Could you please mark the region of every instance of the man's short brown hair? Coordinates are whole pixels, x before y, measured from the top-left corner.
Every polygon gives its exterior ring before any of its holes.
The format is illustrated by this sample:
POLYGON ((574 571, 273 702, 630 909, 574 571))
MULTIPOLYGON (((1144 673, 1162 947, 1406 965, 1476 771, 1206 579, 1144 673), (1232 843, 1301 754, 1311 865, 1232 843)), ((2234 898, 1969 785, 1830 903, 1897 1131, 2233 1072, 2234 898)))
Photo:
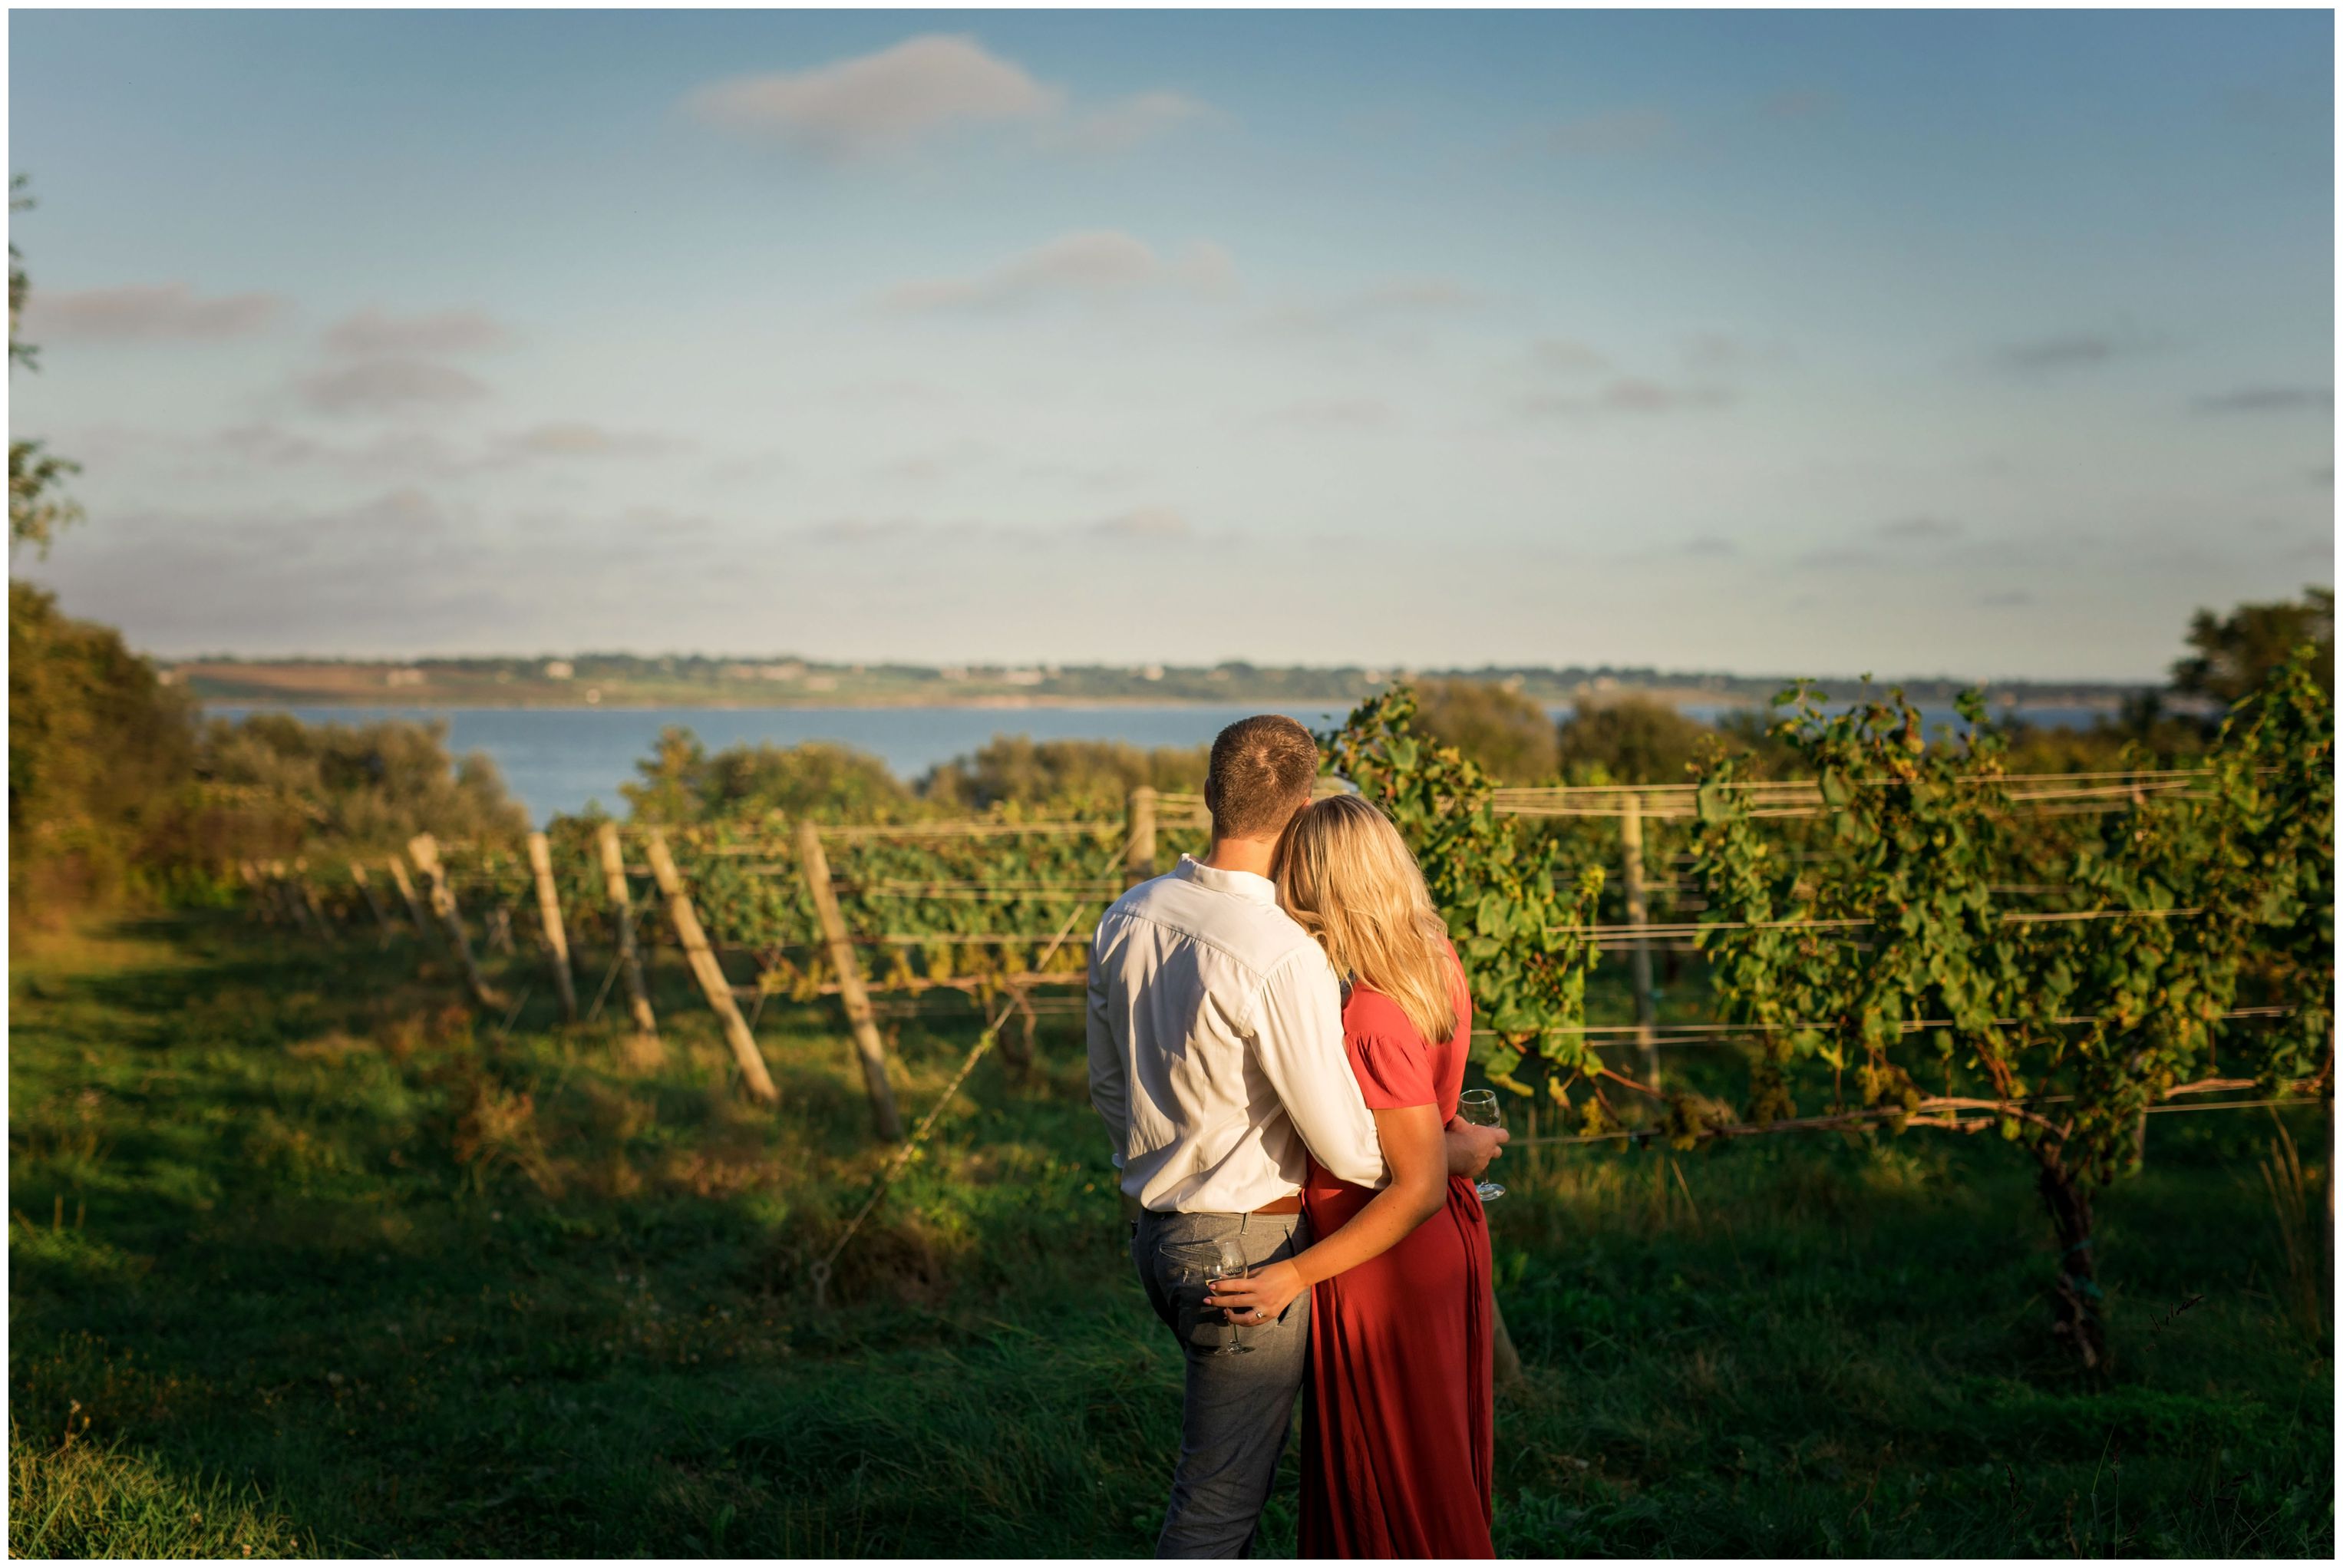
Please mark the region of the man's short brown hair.
POLYGON ((1278 715, 1260 715, 1238 721, 1221 731, 1212 748, 1205 792, 1214 839, 1272 839, 1279 836, 1296 811, 1308 801, 1318 770, 1319 750, 1309 730, 1292 719, 1278 715))

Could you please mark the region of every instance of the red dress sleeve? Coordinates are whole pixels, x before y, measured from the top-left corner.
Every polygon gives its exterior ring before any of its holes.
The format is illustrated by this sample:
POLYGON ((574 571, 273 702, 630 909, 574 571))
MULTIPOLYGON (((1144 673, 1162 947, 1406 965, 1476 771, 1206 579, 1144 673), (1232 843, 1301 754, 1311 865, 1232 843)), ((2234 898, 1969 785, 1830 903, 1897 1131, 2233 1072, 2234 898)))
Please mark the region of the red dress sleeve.
POLYGON ((1441 1097, 1434 1083, 1429 1045, 1395 1001, 1381 993, 1357 989, 1344 1012, 1344 1045, 1365 1103, 1371 1111, 1440 1104, 1441 1097))

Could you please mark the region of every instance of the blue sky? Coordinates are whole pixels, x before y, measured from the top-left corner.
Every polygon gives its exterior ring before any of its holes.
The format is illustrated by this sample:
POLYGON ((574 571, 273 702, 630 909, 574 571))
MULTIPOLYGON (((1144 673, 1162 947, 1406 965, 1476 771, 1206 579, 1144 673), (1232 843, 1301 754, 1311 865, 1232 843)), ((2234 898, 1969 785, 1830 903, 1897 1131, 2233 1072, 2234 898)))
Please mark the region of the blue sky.
POLYGON ((31 174, 41 206, 11 223, 32 272, 39 373, 12 375, 12 426, 81 459, 88 523, 19 569, 157 652, 786 651, 839 659, 1647 663, 1673 668, 2135 678, 2161 672, 2190 610, 2332 581, 2332 38, 2328 14, 18 13, 10 15, 10 167, 31 174))

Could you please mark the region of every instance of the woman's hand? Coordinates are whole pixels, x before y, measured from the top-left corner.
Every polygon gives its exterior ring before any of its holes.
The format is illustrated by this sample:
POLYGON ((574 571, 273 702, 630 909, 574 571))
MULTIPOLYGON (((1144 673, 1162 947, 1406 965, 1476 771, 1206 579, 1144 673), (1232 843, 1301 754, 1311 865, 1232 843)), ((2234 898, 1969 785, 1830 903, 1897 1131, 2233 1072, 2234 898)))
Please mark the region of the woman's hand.
POLYGON ((1294 1298, 1310 1288, 1297 1266, 1288 1259, 1260 1264, 1247 1276, 1223 1279, 1212 1283, 1206 1305, 1229 1310, 1231 1322, 1241 1327, 1259 1326, 1275 1320, 1294 1298))

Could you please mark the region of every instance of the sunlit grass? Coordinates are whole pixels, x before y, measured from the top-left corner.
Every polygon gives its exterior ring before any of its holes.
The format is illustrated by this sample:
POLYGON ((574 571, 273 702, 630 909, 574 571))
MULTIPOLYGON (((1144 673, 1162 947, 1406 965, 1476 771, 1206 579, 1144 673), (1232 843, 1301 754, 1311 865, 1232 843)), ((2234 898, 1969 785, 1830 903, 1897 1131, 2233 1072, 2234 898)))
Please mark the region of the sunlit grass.
MULTIPOLYGON (((11 1547, 22 1554, 1141 1554, 1151 1549, 1177 1430, 1177 1361, 1134 1286, 1075 1037, 1047 1033, 1030 1073, 993 1061, 840 1266, 828 1312, 812 1307, 805 1268, 858 1204, 879 1161, 849 1044, 823 1012, 768 1008, 758 1027, 785 1101, 772 1115, 731 1092, 729 1060, 669 954, 658 970, 667 1050, 656 1063, 611 1020, 558 1030, 541 984, 508 1032, 461 1005, 447 966, 355 941, 330 954, 212 917, 65 939, 16 961, 11 1021, 11 1547)), ((1493 1215, 1501 1302, 1529 1371, 1500 1401, 1499 1545, 1537 1554, 2330 1554, 2331 1302, 2304 1302, 2279 1225, 2320 1180, 2324 1126, 2293 1112, 2302 1191, 2269 1176, 2271 1125, 2252 1116, 2166 1118, 2144 1177, 2102 1205, 2118 1371, 2087 1382, 2046 1334, 2047 1241, 2024 1173, 1997 1143, 1780 1139, 1694 1154, 1561 1148, 1509 1157, 1493 1215)), ((895 1050, 898 1096, 923 1110, 973 1036, 964 1020, 901 1025, 895 1050)), ((1292 1549, 1292 1474, 1262 1546, 1292 1549)))

